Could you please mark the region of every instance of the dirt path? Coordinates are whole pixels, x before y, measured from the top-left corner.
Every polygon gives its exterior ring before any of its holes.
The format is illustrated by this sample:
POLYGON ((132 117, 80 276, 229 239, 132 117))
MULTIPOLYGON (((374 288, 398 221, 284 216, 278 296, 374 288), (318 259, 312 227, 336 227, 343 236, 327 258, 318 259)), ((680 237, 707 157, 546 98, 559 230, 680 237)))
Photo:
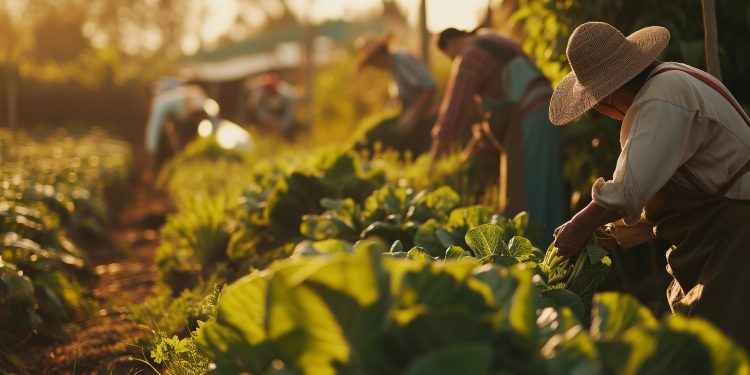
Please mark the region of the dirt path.
POLYGON ((145 367, 132 358, 143 358, 142 350, 127 343, 150 335, 147 331, 134 325, 125 319, 129 306, 140 303, 153 294, 158 275, 154 259, 155 250, 158 245, 158 228, 163 222, 164 216, 170 209, 167 201, 163 195, 155 193, 137 184, 125 195, 119 219, 107 233, 114 247, 128 249, 119 253, 111 248, 91 252, 92 261, 95 266, 95 274, 85 285, 91 297, 98 302, 94 316, 77 321, 78 328, 61 342, 32 349, 33 354, 21 355, 27 373, 36 374, 129 374, 145 367))

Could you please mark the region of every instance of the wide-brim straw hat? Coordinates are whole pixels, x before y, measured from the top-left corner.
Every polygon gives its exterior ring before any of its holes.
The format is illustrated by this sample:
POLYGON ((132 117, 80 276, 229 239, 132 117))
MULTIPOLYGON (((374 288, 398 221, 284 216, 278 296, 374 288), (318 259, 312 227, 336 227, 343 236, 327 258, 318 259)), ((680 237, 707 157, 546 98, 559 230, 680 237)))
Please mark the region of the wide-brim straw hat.
POLYGON ((562 79, 555 89, 550 103, 549 112, 550 121, 556 125, 564 125, 578 118, 602 100, 631 80, 652 63, 666 47, 670 38, 670 32, 665 28, 653 25, 637 31, 626 37, 618 30, 609 24, 601 22, 587 22, 576 28, 570 37, 566 52, 572 71, 562 79))
POLYGON ((355 42, 355 47, 359 49, 357 65, 360 71, 368 66, 375 54, 383 48, 389 45, 393 37, 392 31, 388 31, 379 36, 371 33, 368 33, 358 38, 355 42))

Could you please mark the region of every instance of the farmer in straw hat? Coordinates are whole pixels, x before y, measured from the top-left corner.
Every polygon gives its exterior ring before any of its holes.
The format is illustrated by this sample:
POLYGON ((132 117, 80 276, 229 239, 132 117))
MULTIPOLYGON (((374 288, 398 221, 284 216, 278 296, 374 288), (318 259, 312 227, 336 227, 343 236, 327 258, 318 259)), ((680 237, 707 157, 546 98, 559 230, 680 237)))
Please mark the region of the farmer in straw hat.
POLYGON ((670 241, 673 245, 667 253, 668 271, 674 278, 667 292, 672 312, 706 318, 750 350, 750 321, 744 315, 750 295, 750 274, 745 269, 750 259, 750 231, 745 229, 750 212, 750 120, 723 84, 709 74, 684 64, 655 61, 670 39, 669 31, 662 27, 646 27, 626 37, 611 25, 599 22, 588 22, 575 29, 568 42, 567 54, 572 70, 555 89, 549 111, 550 120, 557 125, 568 124, 592 108, 611 118, 622 121, 620 141, 622 148, 613 178, 607 182, 600 178, 592 188, 593 202, 557 230, 555 244, 562 255, 571 256, 580 251, 594 228, 623 219, 625 224, 648 225, 656 235, 670 241))
POLYGON ((472 180, 483 179, 485 183, 500 183, 499 205, 506 215, 513 215, 521 211, 528 211, 531 219, 547 237, 538 239, 545 243, 551 242, 553 229, 562 224, 567 216, 564 200, 562 170, 561 131, 548 123, 547 110, 552 90, 550 83, 523 52, 519 44, 486 28, 470 32, 449 28, 440 33, 437 42, 439 49, 454 61, 450 79, 437 122, 433 128, 432 157, 439 157, 453 147, 462 146, 461 132, 468 127, 471 114, 476 112, 476 108, 485 113, 486 121, 468 144, 464 153, 477 171, 478 176, 472 180), (475 96, 482 98, 478 107, 475 96))
POLYGON ((358 68, 360 72, 367 67, 372 67, 389 72, 393 78, 398 95, 401 112, 398 117, 386 119, 370 129, 362 142, 361 146, 371 147, 375 142, 379 141, 385 146, 397 149, 401 151, 410 150, 415 153, 425 152, 429 149, 430 141, 430 130, 434 122, 437 111, 438 98, 436 81, 425 64, 407 51, 392 48, 390 44, 393 34, 388 32, 380 36, 366 35, 355 41, 359 49, 358 68))

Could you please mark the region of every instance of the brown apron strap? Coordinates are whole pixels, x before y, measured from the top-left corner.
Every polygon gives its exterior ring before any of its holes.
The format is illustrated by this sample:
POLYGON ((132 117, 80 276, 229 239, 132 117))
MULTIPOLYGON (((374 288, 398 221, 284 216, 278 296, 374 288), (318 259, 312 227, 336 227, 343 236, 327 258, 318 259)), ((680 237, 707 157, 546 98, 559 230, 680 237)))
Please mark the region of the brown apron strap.
MULTIPOLYGON (((728 101, 741 116, 748 126, 750 126, 750 118, 735 99, 731 95, 728 91, 724 89, 711 79, 702 74, 695 71, 685 69, 676 67, 667 67, 656 72, 648 79, 650 79, 659 74, 669 71, 680 71, 688 74, 700 80, 713 89, 728 101)), ((727 181, 717 193, 718 196, 724 196, 726 193, 740 177, 750 170, 750 159, 749 161, 727 181)), ((698 179, 686 169, 682 169, 684 173, 694 185, 698 179)), ((700 186, 700 184, 696 184, 696 186, 700 186)))
POLYGON ((750 126, 750 119, 736 100, 724 89, 712 80, 704 75, 697 72, 681 68, 673 67, 667 67, 656 72, 648 79, 650 79, 662 73, 669 71, 681 71, 690 75, 700 80, 713 89, 728 101, 743 118, 747 125, 750 126))

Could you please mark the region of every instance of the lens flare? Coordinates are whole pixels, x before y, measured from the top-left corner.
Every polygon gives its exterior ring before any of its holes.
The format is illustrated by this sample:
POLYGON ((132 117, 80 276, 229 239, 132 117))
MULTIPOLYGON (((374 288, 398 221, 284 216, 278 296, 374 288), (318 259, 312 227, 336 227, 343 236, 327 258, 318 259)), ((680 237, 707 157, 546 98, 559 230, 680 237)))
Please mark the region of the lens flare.
POLYGON ((213 126, 210 120, 206 119, 203 119, 199 124, 198 129, 198 133, 200 137, 205 138, 211 135, 211 134, 213 130, 213 126))

